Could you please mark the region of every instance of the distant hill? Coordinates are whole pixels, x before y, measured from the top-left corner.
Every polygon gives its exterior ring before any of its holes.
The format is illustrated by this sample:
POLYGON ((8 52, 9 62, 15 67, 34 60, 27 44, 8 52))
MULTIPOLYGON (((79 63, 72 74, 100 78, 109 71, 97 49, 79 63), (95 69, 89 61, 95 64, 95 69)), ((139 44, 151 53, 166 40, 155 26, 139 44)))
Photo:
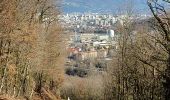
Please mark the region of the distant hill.
MULTIPOLYGON (((79 12, 81 13, 86 12, 101 13, 117 13, 118 9, 122 9, 121 8, 124 2, 125 5, 125 1, 129 1, 127 0, 63 0, 62 4, 62 8, 65 13, 79 12)), ((141 10, 145 9, 146 11, 146 5, 145 0, 134 0, 134 3, 135 9, 141 10)))

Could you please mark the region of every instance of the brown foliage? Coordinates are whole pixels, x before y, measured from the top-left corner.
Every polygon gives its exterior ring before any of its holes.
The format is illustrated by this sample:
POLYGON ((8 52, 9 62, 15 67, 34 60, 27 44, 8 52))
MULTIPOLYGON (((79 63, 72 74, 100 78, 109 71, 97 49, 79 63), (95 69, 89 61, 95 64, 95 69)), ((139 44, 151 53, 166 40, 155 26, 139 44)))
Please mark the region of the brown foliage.
POLYGON ((62 75, 62 64, 64 53, 59 55, 61 51, 60 42, 56 42, 60 37, 62 31, 61 27, 58 27, 57 18, 59 11, 55 0, 1 0, 0 3, 0 77, 1 75, 0 82, 0 94, 7 94, 16 97, 24 96, 29 99, 33 98, 35 94, 39 96, 42 100, 41 92, 47 95, 44 100, 55 100, 59 99, 58 89, 63 80, 62 75), (35 91, 37 87, 41 87, 39 92, 35 91), (35 75, 41 75, 39 76, 33 76, 35 75), (49 89, 43 89, 47 87, 49 89))

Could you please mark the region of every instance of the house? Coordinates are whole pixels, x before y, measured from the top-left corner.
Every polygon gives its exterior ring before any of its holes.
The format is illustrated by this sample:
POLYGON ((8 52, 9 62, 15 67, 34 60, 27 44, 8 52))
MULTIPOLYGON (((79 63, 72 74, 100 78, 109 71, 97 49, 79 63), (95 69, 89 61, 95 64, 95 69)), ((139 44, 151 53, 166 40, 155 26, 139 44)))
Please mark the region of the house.
POLYGON ((82 52, 78 53, 77 57, 79 61, 80 60, 93 59, 97 58, 97 54, 98 56, 97 51, 85 51, 87 52, 82 52))

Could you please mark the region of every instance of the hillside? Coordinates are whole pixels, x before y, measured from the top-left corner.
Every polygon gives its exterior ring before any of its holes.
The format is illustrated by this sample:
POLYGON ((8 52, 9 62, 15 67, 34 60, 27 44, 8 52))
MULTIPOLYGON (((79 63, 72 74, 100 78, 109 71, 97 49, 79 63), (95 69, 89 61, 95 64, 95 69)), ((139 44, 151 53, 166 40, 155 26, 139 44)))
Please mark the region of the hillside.
MULTIPOLYGON (((62 4, 63 6, 63 10, 65 13, 80 12, 80 13, 85 12, 106 13, 115 13, 116 10, 120 9, 120 6, 121 8, 123 4, 126 3, 126 0, 64 0, 62 4)), ((147 8, 145 4, 147 2, 139 0, 134 0, 133 3, 134 3, 134 7, 136 8, 138 7, 137 11, 138 10, 140 10, 140 11, 144 9, 148 9, 147 8)))

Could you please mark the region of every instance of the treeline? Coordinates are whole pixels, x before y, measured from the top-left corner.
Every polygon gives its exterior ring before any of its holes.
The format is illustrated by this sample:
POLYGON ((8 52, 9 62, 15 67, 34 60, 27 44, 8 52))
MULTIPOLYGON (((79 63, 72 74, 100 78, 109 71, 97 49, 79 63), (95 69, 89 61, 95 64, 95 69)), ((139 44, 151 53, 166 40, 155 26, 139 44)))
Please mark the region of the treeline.
POLYGON ((20 97, 31 100, 36 99, 51 100, 55 100, 60 99, 60 96, 58 88, 63 80, 63 74, 61 66, 64 58, 63 57, 62 42, 62 33, 61 35, 62 29, 57 21, 58 19, 57 17, 60 12, 58 7, 59 1, 53 0, 0 0, 0 94, 3 95, 5 94, 15 98, 20 97))
POLYGON ((147 3, 154 17, 147 20, 137 21, 132 23, 130 18, 133 14, 130 9, 127 12, 128 17, 124 21, 122 25, 117 26, 117 30, 121 33, 119 40, 119 47, 115 64, 117 70, 110 72, 113 77, 113 82, 108 88, 112 88, 113 92, 116 92, 108 95, 106 100, 113 100, 111 95, 115 96, 115 100, 170 100, 170 45, 169 47, 170 41, 170 19, 169 15, 164 6, 160 4, 160 1, 164 2, 166 6, 169 2, 164 0, 148 0, 147 3))

